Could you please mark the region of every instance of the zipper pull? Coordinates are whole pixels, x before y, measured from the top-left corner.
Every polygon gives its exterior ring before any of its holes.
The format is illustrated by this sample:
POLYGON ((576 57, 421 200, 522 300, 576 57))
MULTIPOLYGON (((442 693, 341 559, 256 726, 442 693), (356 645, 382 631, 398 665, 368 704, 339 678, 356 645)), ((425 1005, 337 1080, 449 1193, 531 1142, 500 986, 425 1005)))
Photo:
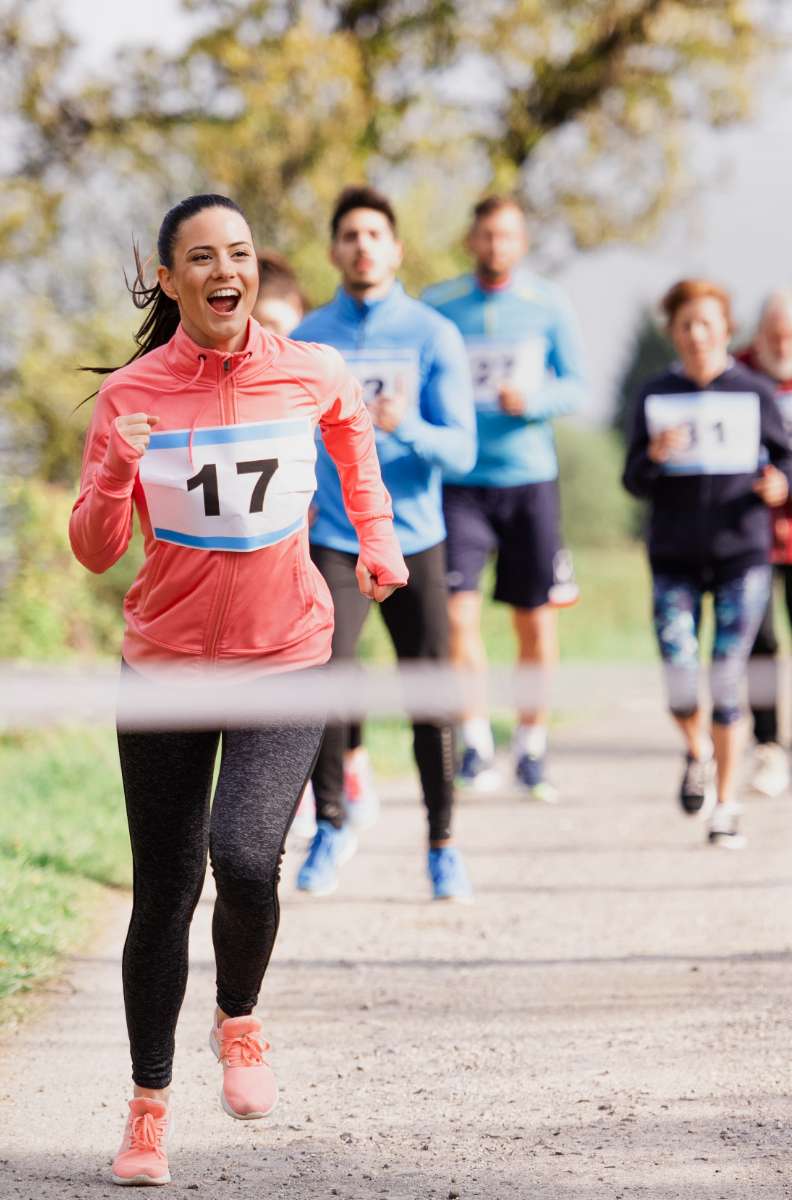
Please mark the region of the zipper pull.
POLYGON ((230 358, 226 358, 223 362, 223 369, 226 373, 230 370, 231 360, 230 358))

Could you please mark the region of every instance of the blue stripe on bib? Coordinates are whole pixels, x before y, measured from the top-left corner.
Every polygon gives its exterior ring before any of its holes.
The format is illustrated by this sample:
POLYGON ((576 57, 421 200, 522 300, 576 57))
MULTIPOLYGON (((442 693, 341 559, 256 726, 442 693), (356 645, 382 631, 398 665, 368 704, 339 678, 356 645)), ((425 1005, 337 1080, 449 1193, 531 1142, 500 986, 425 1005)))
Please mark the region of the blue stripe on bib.
POLYGON ((305 517, 301 516, 298 520, 283 529, 251 537, 217 536, 196 536, 162 528, 153 528, 154 535, 157 539, 193 548, 242 551, 259 549, 275 543, 296 532, 305 525, 305 517))
MULTIPOLYGON (((292 420, 274 421, 257 424, 242 424, 223 427, 198 428, 193 431, 192 438, 193 445, 212 445, 245 441, 256 439, 271 439, 303 434, 310 422, 304 418, 292 420)), ((190 441, 190 430, 180 430, 170 432, 152 433, 149 442, 148 451, 162 450, 188 446, 190 441)))

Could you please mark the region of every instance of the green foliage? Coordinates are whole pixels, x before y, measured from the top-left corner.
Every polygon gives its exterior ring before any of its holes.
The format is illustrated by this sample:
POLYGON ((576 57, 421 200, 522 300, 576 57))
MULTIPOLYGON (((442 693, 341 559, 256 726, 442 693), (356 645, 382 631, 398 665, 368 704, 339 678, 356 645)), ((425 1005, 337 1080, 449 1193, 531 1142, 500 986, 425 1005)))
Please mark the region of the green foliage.
POLYGON ((74 494, 56 486, 32 480, 12 480, 6 488, 15 535, 15 557, 6 587, 0 593, 0 659, 60 660, 71 657, 101 654, 119 656, 122 627, 121 601, 140 563, 140 550, 136 543, 118 565, 101 577, 92 576, 75 560, 68 543, 68 521, 74 494))
POLYGON ((667 369, 675 357, 671 344, 649 311, 643 313, 635 331, 625 367, 618 388, 616 409, 613 421, 614 426, 624 438, 629 437, 632 424, 633 406, 640 388, 653 376, 661 373, 667 369))
POLYGON ((623 442, 611 431, 566 421, 556 423, 556 439, 559 458, 563 525, 564 536, 573 548, 601 547, 606 548, 619 546, 634 536, 638 520, 639 506, 623 489, 620 482, 624 458, 623 442))

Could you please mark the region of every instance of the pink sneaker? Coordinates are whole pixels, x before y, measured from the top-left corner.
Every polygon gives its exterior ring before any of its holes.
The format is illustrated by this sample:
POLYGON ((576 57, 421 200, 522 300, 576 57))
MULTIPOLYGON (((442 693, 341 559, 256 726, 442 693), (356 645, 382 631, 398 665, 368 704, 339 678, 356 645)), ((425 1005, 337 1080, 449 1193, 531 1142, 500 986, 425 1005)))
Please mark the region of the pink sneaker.
POLYGON ((172 1182, 165 1147, 171 1132, 172 1124, 168 1105, 163 1101, 151 1098, 139 1097, 129 1101, 130 1112, 121 1145, 112 1165, 112 1182, 121 1185, 158 1185, 172 1182))
POLYGON ((231 1117, 241 1120, 257 1119, 269 1115, 277 1105, 278 1091, 274 1074, 263 1056, 271 1047, 268 1042, 260 1040, 261 1021, 249 1015, 224 1020, 219 1027, 213 1025, 210 1036, 210 1047, 224 1068, 221 1102, 223 1109, 231 1117))

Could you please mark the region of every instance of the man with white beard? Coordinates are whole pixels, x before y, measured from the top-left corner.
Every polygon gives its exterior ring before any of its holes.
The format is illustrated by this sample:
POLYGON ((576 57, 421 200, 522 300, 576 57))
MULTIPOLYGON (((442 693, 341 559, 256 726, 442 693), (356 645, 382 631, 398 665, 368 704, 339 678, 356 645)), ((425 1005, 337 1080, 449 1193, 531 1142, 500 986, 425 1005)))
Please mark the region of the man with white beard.
MULTIPOLYGON (((787 790, 791 778, 786 750, 779 744, 777 703, 778 689, 778 643, 774 627, 772 596, 752 650, 749 671, 749 687, 756 745, 751 784, 756 792, 773 798, 787 790)), ((751 368, 768 376, 775 385, 777 401, 783 415, 788 434, 792 435, 792 288, 772 292, 764 302, 753 343, 736 357, 751 368)), ((772 558, 776 575, 782 579, 788 617, 792 624, 792 501, 788 500, 783 507, 773 511, 773 543, 772 558)))

